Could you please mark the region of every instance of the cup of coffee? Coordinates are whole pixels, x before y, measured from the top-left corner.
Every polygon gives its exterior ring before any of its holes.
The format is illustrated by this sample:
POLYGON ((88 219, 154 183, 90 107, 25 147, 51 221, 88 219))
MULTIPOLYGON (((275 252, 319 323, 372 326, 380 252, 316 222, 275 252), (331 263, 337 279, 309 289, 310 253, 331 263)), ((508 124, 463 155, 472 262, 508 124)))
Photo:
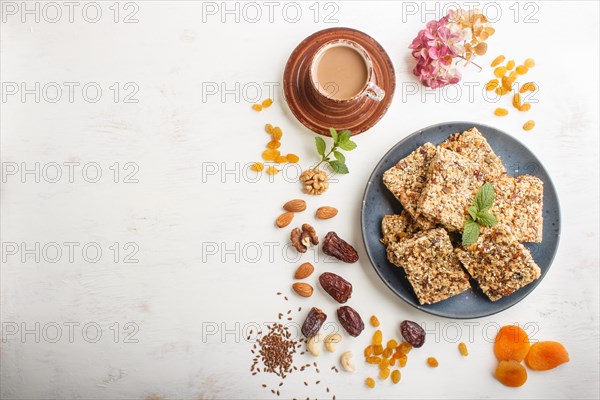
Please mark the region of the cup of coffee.
POLYGON ((324 43, 315 53, 311 61, 309 72, 309 80, 313 94, 320 101, 338 108, 347 107, 358 102, 363 96, 379 103, 385 96, 384 90, 377 86, 371 57, 363 47, 354 41, 345 39, 340 39, 324 43))

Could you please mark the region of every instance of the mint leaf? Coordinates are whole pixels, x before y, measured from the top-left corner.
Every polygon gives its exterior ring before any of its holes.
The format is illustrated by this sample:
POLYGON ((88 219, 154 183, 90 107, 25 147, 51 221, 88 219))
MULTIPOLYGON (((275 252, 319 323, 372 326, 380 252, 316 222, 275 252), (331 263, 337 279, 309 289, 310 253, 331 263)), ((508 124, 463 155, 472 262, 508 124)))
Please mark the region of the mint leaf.
POLYGON ((326 148, 326 144, 323 138, 319 137, 315 137, 316 148, 319 155, 324 156, 326 148))
POLYGON ((470 216, 473 220, 477 220, 477 214, 478 210, 476 206, 474 205, 467 207, 467 210, 470 216))
POLYGON ((469 218, 465 222, 463 230, 462 239, 462 246, 468 246, 476 242, 479 236, 480 230, 479 226, 476 222, 469 218))
POLYGON ((334 161, 330 161, 329 164, 331 168, 335 173, 340 174, 345 174, 349 173, 349 171, 345 163, 335 160, 334 161))
POLYGON ((339 136, 338 145, 344 144, 345 143, 350 139, 351 132, 348 130, 344 130, 340 132, 339 131, 339 136))
POLYGON ((342 153, 338 151, 334 151, 333 153, 335 157, 337 160, 338 161, 345 164, 345 157, 342 153))
POLYGON ((495 226, 498 222, 497 218, 488 211, 479 211, 477 214, 477 218, 476 218, 478 223, 483 226, 491 227, 495 226))
POLYGON ((335 146, 336 145, 338 144, 339 135, 338 137, 338 132, 333 128, 329 128, 330 134, 333 140, 335 146))
POLYGON ((488 182, 483 185, 479 190, 475 197, 475 204, 479 211, 483 211, 488 210, 492 207, 495 197, 495 192, 494 188, 492 184, 488 182))
POLYGON ((357 147, 356 143, 348 139, 345 142, 339 143, 339 147, 343 150, 348 151, 350 151, 356 148, 357 147))

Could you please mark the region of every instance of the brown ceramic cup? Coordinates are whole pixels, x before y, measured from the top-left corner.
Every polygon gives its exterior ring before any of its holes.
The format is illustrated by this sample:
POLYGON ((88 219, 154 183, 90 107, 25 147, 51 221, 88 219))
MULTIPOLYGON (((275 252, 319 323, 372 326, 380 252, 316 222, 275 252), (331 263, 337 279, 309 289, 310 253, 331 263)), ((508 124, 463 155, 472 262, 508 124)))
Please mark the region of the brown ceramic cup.
POLYGON ((376 85, 376 79, 371 58, 366 50, 359 44, 351 40, 345 39, 339 39, 326 42, 318 48, 310 60, 309 77, 310 90, 315 98, 322 103, 335 108, 346 108, 356 104, 364 97, 366 97, 376 102, 383 100, 385 96, 385 91, 376 85), (352 96, 347 98, 334 98, 337 88, 335 83, 321 85, 317 79, 317 69, 322 56, 327 51, 336 46, 346 46, 351 48, 360 55, 366 66, 367 75, 362 89, 352 96))

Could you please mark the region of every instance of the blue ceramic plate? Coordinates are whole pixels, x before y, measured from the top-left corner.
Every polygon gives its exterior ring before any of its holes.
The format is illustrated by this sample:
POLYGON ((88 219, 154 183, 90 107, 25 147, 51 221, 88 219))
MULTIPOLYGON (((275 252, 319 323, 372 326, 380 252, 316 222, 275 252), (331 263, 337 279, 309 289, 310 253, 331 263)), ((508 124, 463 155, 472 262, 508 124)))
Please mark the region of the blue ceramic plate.
POLYGON ((546 170, 532 152, 517 140, 504 132, 492 127, 470 122, 449 122, 425 128, 412 134, 394 146, 377 165, 367 184, 362 204, 362 234, 368 256, 376 271, 386 285, 397 295, 406 302, 416 308, 431 314, 451 318, 477 318, 491 315, 507 309, 520 301, 533 291, 549 270, 558 246, 560 234, 560 212, 558 198, 553 184, 546 170), (382 179, 383 173, 420 146, 428 142, 439 144, 455 132, 462 132, 475 126, 485 137, 497 155, 501 157, 508 173, 513 176, 528 174, 539 177, 544 182, 544 215, 543 238, 542 243, 526 244, 541 270, 541 278, 505 298, 492 302, 482 292, 475 281, 471 280, 472 289, 461 294, 432 305, 420 305, 405 274, 403 269, 396 267, 387 260, 385 247, 380 243, 381 233, 381 219, 388 214, 399 214, 403 207, 386 188, 382 179))

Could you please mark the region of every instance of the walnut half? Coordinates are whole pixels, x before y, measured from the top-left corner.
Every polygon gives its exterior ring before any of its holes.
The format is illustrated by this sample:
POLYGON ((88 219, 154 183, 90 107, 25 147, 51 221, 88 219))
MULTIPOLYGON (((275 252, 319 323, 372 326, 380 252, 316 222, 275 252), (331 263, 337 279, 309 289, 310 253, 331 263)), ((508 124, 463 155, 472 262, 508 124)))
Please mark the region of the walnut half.
POLYGON ((303 224, 302 229, 298 228, 294 228, 291 232, 290 239, 293 246, 297 251, 301 253, 305 253, 311 245, 317 245, 319 242, 319 240, 315 230, 311 225, 307 224, 303 224))

